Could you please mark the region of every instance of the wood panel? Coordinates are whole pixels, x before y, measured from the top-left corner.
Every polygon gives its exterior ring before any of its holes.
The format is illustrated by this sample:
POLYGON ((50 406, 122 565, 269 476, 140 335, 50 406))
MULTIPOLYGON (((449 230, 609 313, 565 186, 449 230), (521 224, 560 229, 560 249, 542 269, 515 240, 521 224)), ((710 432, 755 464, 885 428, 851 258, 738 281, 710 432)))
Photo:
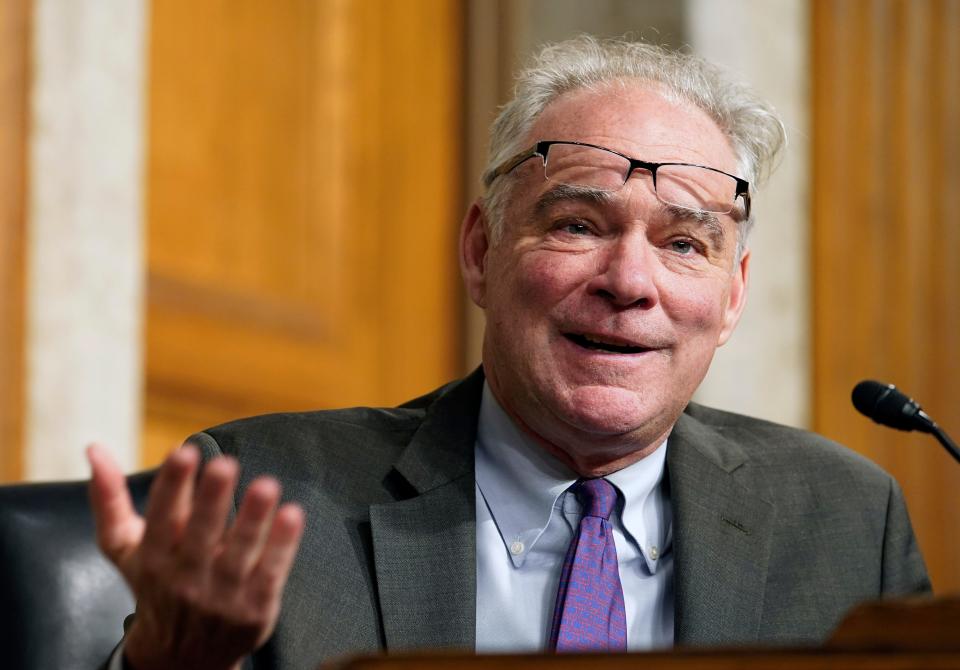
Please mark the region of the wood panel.
POLYGON ((288 0, 283 2, 171 0, 152 4, 148 185, 148 285, 145 462, 151 463, 191 431, 236 416, 268 411, 399 402, 449 379, 459 371, 459 283, 455 252, 461 195, 461 8, 456 0, 422 0, 413 3, 349 0, 288 0))
POLYGON ((959 591, 960 580, 960 469, 931 437, 885 429, 856 414, 849 402, 850 389, 864 377, 892 382, 917 399, 953 436, 960 436, 960 226, 960 3, 956 0, 818 0, 813 4, 814 224, 814 395, 815 429, 866 454, 896 476, 904 488, 915 527, 938 593, 959 591))
POLYGON ((29 79, 29 46, 31 2, 27 0, 6 0, 0 4, 0 483, 19 480, 23 473, 24 361, 24 304, 26 201, 26 150, 29 79))

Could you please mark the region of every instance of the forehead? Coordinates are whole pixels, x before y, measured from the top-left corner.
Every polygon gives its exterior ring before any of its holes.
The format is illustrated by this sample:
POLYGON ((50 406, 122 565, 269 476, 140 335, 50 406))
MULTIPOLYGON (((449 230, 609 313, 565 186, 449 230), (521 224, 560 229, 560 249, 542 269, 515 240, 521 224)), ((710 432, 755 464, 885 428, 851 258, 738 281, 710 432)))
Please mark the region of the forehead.
POLYGON ((607 147, 636 158, 653 162, 684 162, 702 164, 735 174, 738 172, 736 158, 728 139, 708 114, 690 102, 675 100, 660 85, 644 82, 621 81, 604 84, 597 88, 579 89, 565 93, 550 103, 536 120, 527 138, 530 143, 539 140, 571 140, 587 142, 607 147))

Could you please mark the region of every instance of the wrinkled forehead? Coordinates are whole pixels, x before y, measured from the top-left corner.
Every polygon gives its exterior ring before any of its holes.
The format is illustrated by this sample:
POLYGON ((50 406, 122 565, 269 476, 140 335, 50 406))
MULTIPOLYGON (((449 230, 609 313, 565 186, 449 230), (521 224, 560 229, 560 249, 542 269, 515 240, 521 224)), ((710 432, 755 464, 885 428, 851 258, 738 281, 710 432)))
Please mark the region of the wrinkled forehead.
POLYGON ((678 98, 661 85, 650 82, 626 80, 606 83, 595 87, 578 89, 564 93, 547 105, 535 121, 525 139, 525 147, 539 140, 571 140, 593 143, 613 149, 638 159, 654 162, 684 162, 701 164, 735 174, 739 171, 735 153, 728 138, 709 115, 691 102, 678 98))

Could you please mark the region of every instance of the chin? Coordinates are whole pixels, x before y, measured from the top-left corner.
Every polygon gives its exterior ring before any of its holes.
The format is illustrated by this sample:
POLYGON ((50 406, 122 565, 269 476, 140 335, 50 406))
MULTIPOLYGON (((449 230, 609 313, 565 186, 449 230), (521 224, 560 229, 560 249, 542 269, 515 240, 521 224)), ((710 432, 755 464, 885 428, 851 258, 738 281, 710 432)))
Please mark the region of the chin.
POLYGON ((613 437, 646 432, 658 419, 662 419, 665 408, 656 408, 651 406, 652 398, 636 391, 614 386, 601 386, 580 386, 572 390, 566 400, 563 413, 569 424, 580 431, 597 436, 613 437))

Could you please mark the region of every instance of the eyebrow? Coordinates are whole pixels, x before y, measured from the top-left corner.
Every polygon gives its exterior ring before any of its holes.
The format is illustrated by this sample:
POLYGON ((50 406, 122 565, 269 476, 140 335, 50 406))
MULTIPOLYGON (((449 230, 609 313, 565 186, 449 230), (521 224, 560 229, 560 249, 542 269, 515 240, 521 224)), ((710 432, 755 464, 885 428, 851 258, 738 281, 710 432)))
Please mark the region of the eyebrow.
POLYGON ((585 186, 558 184, 553 188, 541 195, 535 204, 534 211, 537 216, 541 215, 552 206, 558 203, 573 201, 584 202, 597 205, 606 205, 613 201, 615 194, 611 192, 585 186))
MULTIPOLYGON (((611 203, 616 197, 616 193, 585 186, 559 184, 539 197, 534 207, 535 214, 539 216, 555 204, 570 201, 585 202, 597 205, 605 205, 611 203)), ((718 248, 722 248, 725 237, 725 230, 718 218, 714 213, 689 209, 660 202, 661 210, 675 221, 695 223, 705 228, 713 244, 718 248)))
POLYGON ((661 203, 664 212, 674 219, 680 221, 686 221, 698 224, 704 227, 716 248, 722 249, 725 236, 725 231, 719 219, 715 214, 711 212, 688 209, 681 207, 664 203, 661 203))

